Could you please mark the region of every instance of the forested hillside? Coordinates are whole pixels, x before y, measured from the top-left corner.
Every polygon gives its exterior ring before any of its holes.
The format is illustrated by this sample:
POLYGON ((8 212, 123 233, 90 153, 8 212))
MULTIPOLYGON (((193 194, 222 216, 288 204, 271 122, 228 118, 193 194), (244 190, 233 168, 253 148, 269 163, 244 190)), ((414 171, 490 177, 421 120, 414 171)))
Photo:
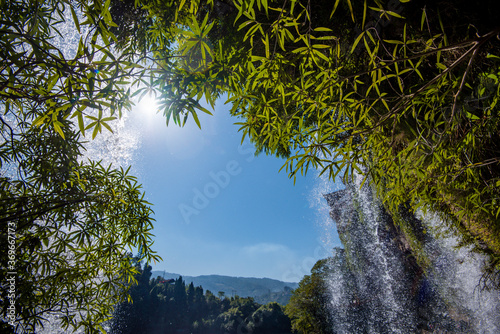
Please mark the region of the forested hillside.
MULTIPOLYGON (((261 304, 265 304, 272 301, 285 305, 288 301, 291 295, 291 291, 299 286, 297 283, 289 282, 284 282, 272 279, 264 278, 256 278, 236 277, 216 275, 187 276, 183 275, 182 277, 186 284, 192 283, 196 286, 202 286, 205 290, 209 290, 215 293, 223 292, 225 296, 231 297, 237 295, 241 297, 252 297, 261 304)), ((160 276, 165 279, 177 279, 182 275, 159 271, 152 271, 152 277, 156 277, 160 276)))
POLYGON ((137 277, 138 285, 132 287, 130 291, 133 303, 125 302, 118 306, 111 324, 111 333, 121 334, 130 333, 187 333, 214 334, 231 333, 280 334, 291 333, 290 319, 284 314, 284 308, 277 303, 259 304, 250 297, 245 298, 237 296, 227 297, 222 292, 215 294, 191 283, 187 285, 181 276, 176 279, 165 279, 159 276, 151 280, 151 267, 137 264, 137 268, 140 272, 137 277))

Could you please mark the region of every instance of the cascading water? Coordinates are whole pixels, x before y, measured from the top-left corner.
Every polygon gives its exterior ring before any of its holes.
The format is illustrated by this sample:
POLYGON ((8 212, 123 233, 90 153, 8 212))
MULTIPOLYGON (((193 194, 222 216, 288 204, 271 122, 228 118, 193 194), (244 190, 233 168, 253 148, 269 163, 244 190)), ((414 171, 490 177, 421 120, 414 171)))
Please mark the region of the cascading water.
MULTIPOLYGON (((425 244, 425 253, 433 263, 428 275, 429 280, 438 292, 446 302, 448 311, 443 316, 450 318, 456 317, 461 321, 467 323, 470 333, 483 333, 488 334, 500 333, 500 298, 499 291, 483 289, 479 284, 483 271, 482 269, 486 261, 485 257, 472 252, 469 248, 462 247, 457 249, 458 241, 453 235, 439 238, 432 238, 425 244)), ((436 233, 440 221, 435 217, 430 215, 426 216, 421 215, 421 219, 431 233, 436 233)))
POLYGON ((453 237, 437 238, 434 234, 439 221, 420 215, 420 221, 413 217, 424 228, 423 252, 430 265, 424 271, 416 262, 408 242, 376 198, 367 182, 361 187, 362 176, 354 175, 351 183, 345 189, 324 196, 331 208, 330 216, 336 222, 338 233, 345 249, 335 249, 330 265, 331 271, 327 284, 330 295, 330 305, 335 333, 500 333, 500 300, 498 291, 481 291, 478 287, 482 266, 485 259, 465 249, 455 250, 456 241, 453 237))
POLYGON ((346 251, 336 254, 335 258, 342 257, 340 263, 332 266, 339 269, 333 272, 329 282, 329 289, 332 295, 331 307, 335 314, 340 310, 343 316, 334 320, 336 333, 412 333, 416 327, 415 320, 415 310, 408 305, 409 298, 408 294, 410 283, 405 274, 403 261, 389 229, 385 225, 385 217, 376 204, 376 200, 371 195, 369 187, 363 186, 358 192, 361 182, 361 177, 357 176, 351 184, 345 190, 325 196, 332 209, 331 215, 336 222, 340 238, 344 245, 346 251), (339 319, 354 319, 357 324, 345 323, 339 319), (356 314, 355 318, 348 313, 356 314), (347 272, 349 277, 344 277, 347 272))
MULTIPOLYGON (((140 145, 140 136, 138 130, 134 128, 131 124, 127 124, 128 116, 125 112, 122 117, 109 123, 112 132, 105 129, 92 141, 90 133, 86 134, 88 138, 84 145, 85 151, 81 158, 84 163, 88 159, 95 161, 101 161, 102 166, 107 166, 112 164, 114 168, 131 165, 133 158, 133 154, 140 145)), ((81 33, 76 29, 72 14, 68 7, 64 13, 65 21, 57 26, 60 34, 54 35, 52 42, 65 56, 68 59, 75 57, 77 51, 80 38, 87 39, 89 34, 91 33, 88 26, 81 26, 81 33)), ((87 108, 86 112, 91 116, 97 116, 98 110, 90 111, 87 108)), ((84 19, 82 15, 76 8, 76 13, 81 23, 84 19)), ((76 119, 75 120, 75 128, 77 128, 76 119)))

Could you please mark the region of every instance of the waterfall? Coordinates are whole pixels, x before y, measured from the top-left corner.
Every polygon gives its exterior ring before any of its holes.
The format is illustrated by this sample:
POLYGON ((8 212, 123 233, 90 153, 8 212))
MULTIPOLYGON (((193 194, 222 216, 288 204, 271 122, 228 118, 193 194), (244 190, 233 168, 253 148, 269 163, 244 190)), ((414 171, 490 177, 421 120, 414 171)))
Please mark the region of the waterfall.
MULTIPOLYGON (((500 333, 500 295, 498 290, 484 290, 479 283, 483 272, 482 269, 487 261, 485 257, 473 252, 467 247, 458 247, 458 241, 456 237, 450 235, 438 238, 434 237, 425 245, 425 252, 433 262, 432 269, 429 273, 429 279, 446 302, 449 310, 444 316, 449 318, 459 316, 461 321, 466 321, 470 328, 469 332, 489 334, 500 333)), ((430 232, 436 236, 440 222, 437 217, 430 215, 425 216, 420 213, 420 217, 430 232)))
POLYGON ((351 184, 344 190, 325 196, 332 209, 331 216, 336 221, 340 239, 345 247, 343 252, 335 254, 334 258, 336 263, 333 267, 338 269, 333 272, 328 284, 328 288, 332 295, 330 307, 335 314, 340 310, 341 317, 335 319, 335 331, 339 333, 411 333, 415 331, 415 310, 408 302, 409 298, 410 282, 405 272, 403 261, 395 243, 393 233, 385 224, 385 216, 376 200, 372 195, 369 188, 366 184, 359 190, 361 183, 361 177, 356 176, 351 184), (343 323, 340 319, 355 321, 356 323, 343 323))
POLYGON ((412 215, 412 224, 421 224, 423 253, 429 264, 425 269, 417 263, 409 242, 380 203, 368 182, 361 186, 362 179, 361 175, 354 175, 351 182, 342 190, 324 196, 330 207, 330 216, 336 224, 338 233, 344 247, 335 250, 331 260, 331 272, 326 283, 328 291, 333 322, 333 333, 500 333, 500 300, 498 291, 482 291, 478 285, 485 259, 465 248, 455 249, 457 241, 454 237, 437 238, 437 227, 440 223, 436 218, 419 214, 418 219, 412 215))

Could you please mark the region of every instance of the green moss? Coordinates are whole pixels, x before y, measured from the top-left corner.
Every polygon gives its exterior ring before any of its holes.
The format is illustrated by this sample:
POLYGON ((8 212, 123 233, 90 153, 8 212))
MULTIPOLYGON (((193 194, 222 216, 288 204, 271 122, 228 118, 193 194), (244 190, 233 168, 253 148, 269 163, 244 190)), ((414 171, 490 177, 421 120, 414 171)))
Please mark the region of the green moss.
POLYGON ((422 225, 406 207, 401 206, 400 210, 395 212, 390 213, 395 226, 398 228, 411 248, 412 254, 420 268, 426 273, 430 267, 431 261, 425 253, 424 248, 424 241, 426 237, 427 231, 422 225))

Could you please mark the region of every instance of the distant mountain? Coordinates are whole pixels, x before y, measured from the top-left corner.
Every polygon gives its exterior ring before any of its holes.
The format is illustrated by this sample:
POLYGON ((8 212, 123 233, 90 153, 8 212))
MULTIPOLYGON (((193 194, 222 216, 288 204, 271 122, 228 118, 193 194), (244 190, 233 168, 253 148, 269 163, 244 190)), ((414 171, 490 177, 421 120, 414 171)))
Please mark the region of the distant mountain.
MULTIPOLYGON (((209 290, 216 295, 220 292, 224 292, 225 296, 229 297, 237 295, 241 297, 253 297, 258 303, 265 304, 271 301, 275 301, 281 304, 286 304, 290 298, 291 290, 298 288, 298 283, 288 282, 283 282, 278 280, 266 278, 252 278, 238 277, 215 275, 187 276, 181 275, 187 286, 191 281, 196 286, 202 286, 204 291, 209 290)), ((166 279, 177 279, 181 274, 170 273, 161 271, 153 271, 151 279, 160 276, 166 279)))

